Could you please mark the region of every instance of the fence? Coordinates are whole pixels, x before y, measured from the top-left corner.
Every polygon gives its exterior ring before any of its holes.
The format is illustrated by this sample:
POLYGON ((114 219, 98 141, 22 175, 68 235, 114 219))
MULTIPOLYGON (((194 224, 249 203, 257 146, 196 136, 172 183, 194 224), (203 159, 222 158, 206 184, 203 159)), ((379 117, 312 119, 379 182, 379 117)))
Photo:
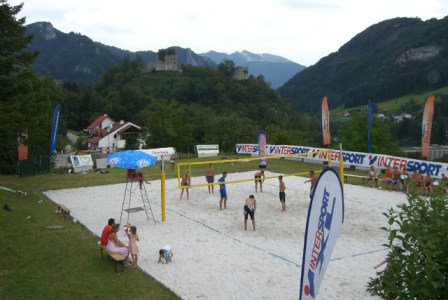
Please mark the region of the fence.
POLYGON ((18 176, 21 177, 33 176, 43 174, 47 174, 51 172, 51 161, 52 161, 51 157, 45 156, 41 156, 34 158, 30 158, 27 160, 18 161, 18 176))

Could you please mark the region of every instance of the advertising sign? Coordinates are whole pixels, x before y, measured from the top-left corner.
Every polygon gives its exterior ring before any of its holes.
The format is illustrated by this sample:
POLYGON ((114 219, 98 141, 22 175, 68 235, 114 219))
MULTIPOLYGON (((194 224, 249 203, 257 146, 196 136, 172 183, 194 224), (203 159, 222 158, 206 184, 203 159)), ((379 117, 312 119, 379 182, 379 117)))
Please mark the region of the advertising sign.
POLYGON ((147 149, 142 149, 137 151, 141 151, 156 157, 159 162, 163 156, 167 157, 166 159, 172 155, 177 153, 176 152, 175 148, 171 147, 167 147, 165 148, 147 149))
MULTIPOLYGON (((361 167, 367 170, 371 165, 378 169, 385 169, 388 167, 393 168, 397 167, 401 170, 405 170, 408 172, 412 172, 414 168, 421 173, 427 174, 428 172, 435 178, 441 178, 442 173, 448 174, 448 164, 444 163, 420 160, 409 158, 398 157, 389 155, 347 151, 342 151, 342 157, 345 166, 350 166, 361 167)), ((305 153, 311 153, 299 158, 312 162, 322 162, 330 160, 337 163, 341 154, 340 150, 330 150, 330 152, 318 152, 329 149, 318 148, 303 146, 279 145, 265 145, 266 156, 278 156, 305 153)), ((239 154, 249 154, 253 155, 258 154, 258 150, 259 146, 255 144, 236 144, 236 152, 239 154)))
POLYGON ((434 97, 432 96, 427 99, 424 110, 422 124, 422 157, 428 157, 429 153, 430 139, 431 137, 432 125, 434 110, 434 97))
POLYGON ((344 220, 344 200, 341 182, 337 173, 333 168, 327 167, 321 172, 312 195, 308 213, 304 241, 300 290, 300 299, 315 299, 327 268, 344 220))
POLYGON ((53 120, 51 132, 50 151, 50 155, 54 155, 56 151, 57 140, 58 126, 59 119, 61 110, 61 106, 58 104, 55 109, 53 117, 53 120))
MULTIPOLYGON (((259 131, 258 136, 258 151, 259 151, 258 155, 259 157, 263 157, 267 156, 266 151, 266 132, 264 131, 259 131)), ((266 168, 267 166, 267 160, 265 159, 260 159, 259 162, 259 168, 266 168)))
POLYGON ((327 100, 327 97, 324 97, 322 101, 322 128, 323 140, 323 144, 324 146, 329 145, 331 141, 330 130, 330 117, 327 100))
POLYGON ((93 161, 91 155, 71 155, 70 158, 72 165, 73 169, 75 173, 79 172, 83 172, 89 170, 91 170, 93 166, 93 161))
POLYGON ((196 149, 197 157, 203 157, 218 156, 219 154, 219 145, 196 145, 196 149))

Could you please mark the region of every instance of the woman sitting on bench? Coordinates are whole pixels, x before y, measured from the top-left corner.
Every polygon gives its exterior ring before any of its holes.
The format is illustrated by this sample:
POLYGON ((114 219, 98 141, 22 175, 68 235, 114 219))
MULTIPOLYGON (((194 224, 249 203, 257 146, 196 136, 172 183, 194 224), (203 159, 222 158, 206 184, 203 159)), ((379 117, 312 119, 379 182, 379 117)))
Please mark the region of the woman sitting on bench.
POLYGON ((128 246, 123 243, 118 239, 117 232, 119 231, 120 225, 121 224, 114 224, 109 235, 108 243, 106 247, 106 249, 108 253, 117 253, 124 257, 124 263, 126 264, 128 260, 129 253, 128 246))

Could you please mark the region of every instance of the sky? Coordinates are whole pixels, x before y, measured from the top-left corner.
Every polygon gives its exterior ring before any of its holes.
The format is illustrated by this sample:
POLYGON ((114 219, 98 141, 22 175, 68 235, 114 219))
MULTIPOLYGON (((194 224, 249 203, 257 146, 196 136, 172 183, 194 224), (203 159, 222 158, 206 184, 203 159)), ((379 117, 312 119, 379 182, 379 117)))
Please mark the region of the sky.
POLYGON ((57 29, 65 33, 74 32, 87 36, 97 42, 131 51, 148 50, 156 52, 160 49, 176 46, 189 48, 198 54, 212 50, 229 54, 245 50, 258 54, 266 53, 280 56, 305 66, 313 65, 322 58, 337 50, 356 35, 370 26, 394 17, 417 17, 423 20, 434 18, 440 19, 448 15, 448 0, 378 0, 374 1, 354 0, 228 0, 224 1, 210 0, 172 0, 168 1, 138 0, 119 1, 115 0, 8 0, 9 5, 25 4, 18 17, 26 17, 26 24, 42 21, 50 22, 57 29))

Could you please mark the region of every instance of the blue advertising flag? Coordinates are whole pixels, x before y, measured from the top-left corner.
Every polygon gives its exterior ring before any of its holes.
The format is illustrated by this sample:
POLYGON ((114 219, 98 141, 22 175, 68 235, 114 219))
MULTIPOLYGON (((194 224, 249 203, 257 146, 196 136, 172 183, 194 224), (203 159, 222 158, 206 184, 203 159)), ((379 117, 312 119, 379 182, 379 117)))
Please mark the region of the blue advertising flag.
POLYGON ((370 153, 371 151, 370 133, 371 124, 372 118, 372 102, 373 101, 369 100, 368 105, 368 116, 367 133, 367 152, 370 153))
POLYGON ((59 119, 61 110, 61 108, 60 104, 58 104, 55 109, 54 111, 52 127, 51 133, 50 148, 50 155, 54 155, 56 151, 57 140, 58 126, 59 119))
MULTIPOLYGON (((258 143, 259 153, 259 157, 266 157, 266 132, 264 131, 259 131, 258 136, 258 143)), ((259 168, 266 168, 267 166, 267 160, 265 159, 260 159, 259 162, 259 168)))
POLYGON ((344 199, 341 181, 337 172, 332 167, 327 167, 321 173, 315 186, 311 196, 311 200, 308 212, 304 241, 300 290, 300 300, 305 299, 315 299, 329 262, 344 220, 344 199))

